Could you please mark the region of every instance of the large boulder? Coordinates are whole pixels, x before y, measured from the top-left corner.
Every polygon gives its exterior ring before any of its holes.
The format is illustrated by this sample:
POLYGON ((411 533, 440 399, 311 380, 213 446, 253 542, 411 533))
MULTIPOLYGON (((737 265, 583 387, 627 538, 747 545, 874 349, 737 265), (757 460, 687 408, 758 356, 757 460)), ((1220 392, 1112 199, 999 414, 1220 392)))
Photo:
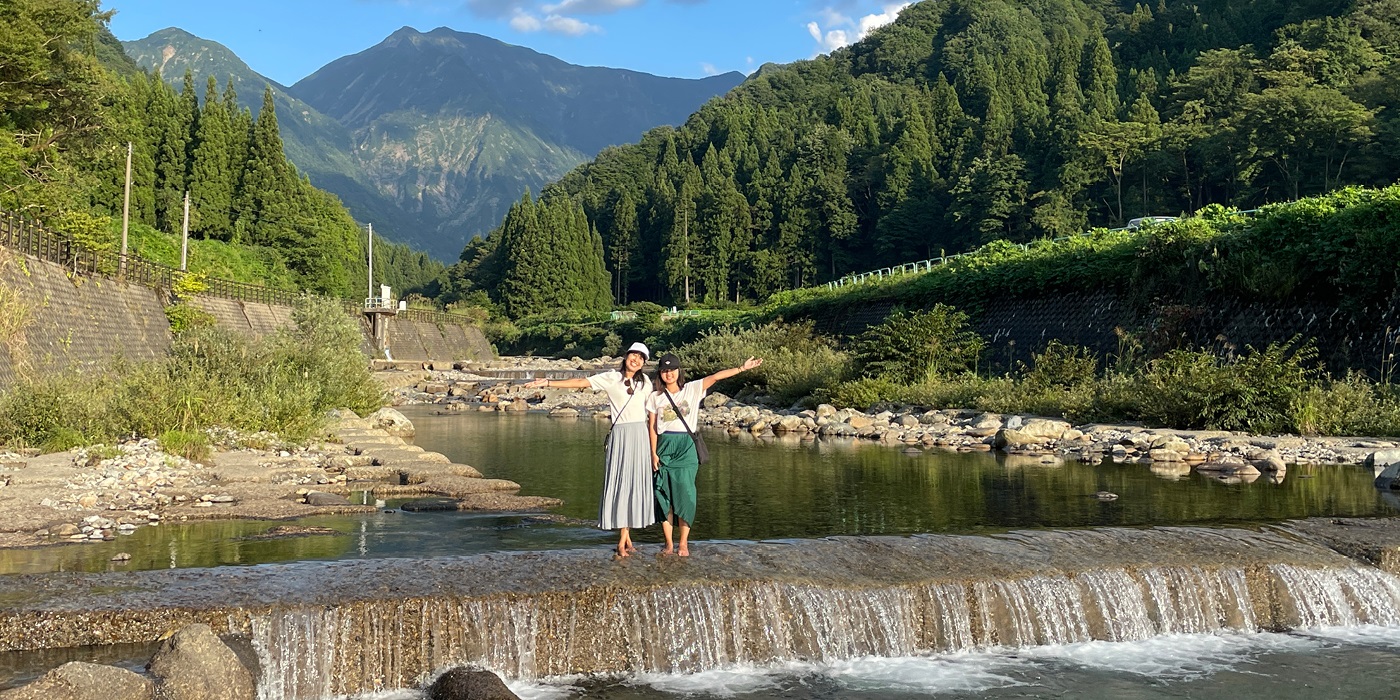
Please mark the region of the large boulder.
POLYGON ((1041 418, 1032 418, 1025 421, 1017 430, 1024 434, 1049 440, 1058 440, 1068 431, 1072 429, 1071 425, 1064 421, 1041 418))
POLYGON ((993 442, 994 447, 1010 450, 1040 447, 1054 439, 1040 436, 1015 429, 1000 429, 995 435, 993 442))
POLYGON ((131 671, 119 668, 83 662, 70 662, 50 671, 38 679, 22 687, 0 692, 0 700, 150 700, 154 693, 154 686, 151 681, 131 671))
POLYGON ((437 679, 427 690, 426 694, 429 700, 519 700, 518 696, 511 691, 499 677, 489 671, 460 667, 449 670, 437 679))
POLYGON ((374 428, 383 429, 391 435, 402 438, 413 437, 416 432, 412 423, 403 414, 392 408, 384 407, 367 416, 366 419, 374 428))
POLYGON ((159 680, 156 693, 159 700, 254 700, 256 695, 253 675, 241 662, 233 649, 224 644, 208 625, 192 624, 183 628, 164 641, 146 669, 159 680))
POLYGON ((1374 487, 1384 490, 1400 489, 1400 449, 1386 449, 1374 452, 1367 456, 1364 463, 1366 467, 1372 470, 1375 476, 1374 487))

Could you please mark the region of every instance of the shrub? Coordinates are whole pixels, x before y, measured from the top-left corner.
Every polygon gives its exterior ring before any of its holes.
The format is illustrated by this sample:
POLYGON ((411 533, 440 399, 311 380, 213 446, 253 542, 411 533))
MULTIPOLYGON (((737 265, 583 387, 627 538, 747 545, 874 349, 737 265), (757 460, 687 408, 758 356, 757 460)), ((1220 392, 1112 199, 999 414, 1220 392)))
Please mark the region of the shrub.
POLYGON ((157 439, 161 447, 166 453, 178 455, 193 462, 202 462, 207 460, 210 455, 209 437, 203 432, 187 432, 175 430, 170 430, 161 434, 157 439))
POLYGON ((1033 356, 1032 365, 1024 374, 1024 382, 1032 387, 1045 388, 1072 388, 1092 383, 1095 379, 1098 367, 1098 359, 1086 348, 1065 344, 1058 340, 1052 340, 1043 351, 1033 356))
POLYGON ((1317 355, 1309 344, 1295 350, 1288 345, 1275 343, 1260 351, 1250 348, 1236 361, 1226 362, 1205 351, 1174 350, 1148 364, 1134 379, 1132 388, 1137 397, 1132 412, 1142 419, 1155 424, 1186 428, 1225 430, 1245 430, 1258 433, 1280 432, 1295 429, 1296 405, 1311 383, 1313 372, 1306 365, 1317 355))
POLYGON ((857 364, 868 377, 883 377, 912 384, 932 380, 974 368, 985 342, 975 333, 968 329, 968 315, 944 304, 937 304, 927 311, 909 312, 897 309, 882 323, 872 327, 856 338, 851 347, 857 364))

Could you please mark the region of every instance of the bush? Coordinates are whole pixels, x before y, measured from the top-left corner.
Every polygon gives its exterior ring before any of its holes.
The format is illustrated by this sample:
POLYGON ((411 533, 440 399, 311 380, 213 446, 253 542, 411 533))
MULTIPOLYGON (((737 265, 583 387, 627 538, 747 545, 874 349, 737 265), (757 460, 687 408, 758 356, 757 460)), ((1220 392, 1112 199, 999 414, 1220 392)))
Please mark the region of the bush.
POLYGON ((161 434, 157 439, 163 451, 169 454, 179 455, 193 462, 204 462, 210 457, 210 449, 208 436, 202 432, 186 432, 175 430, 170 430, 161 434))
POLYGON ((927 311, 909 312, 897 309, 882 323, 872 327, 856 338, 852 345, 853 354, 857 364, 868 377, 883 377, 912 384, 924 382, 973 369, 985 344, 976 333, 968 329, 968 315, 944 304, 937 304, 927 311))
POLYGON ((1251 348, 1235 362, 1224 361, 1205 351, 1174 350, 1148 364, 1131 382, 1136 404, 1129 410, 1137 417, 1154 424, 1193 429, 1234 430, 1268 433, 1296 430, 1296 408, 1316 373, 1306 366, 1317 355, 1310 344, 1294 350, 1289 345, 1274 343, 1261 352, 1251 348))
POLYGON ((270 430, 290 439, 305 439, 319 430, 326 410, 345 407, 363 414, 382 405, 382 393, 369 372, 357 324, 336 301, 306 298, 293 311, 296 328, 259 340, 213 328, 196 328, 177 336, 167 359, 139 364, 116 362, 102 372, 54 375, 21 383, 0 398, 0 443, 39 446, 56 450, 99 442, 112 443, 138 436, 172 439, 184 449, 196 450, 197 438, 181 438, 179 434, 195 434, 215 425, 246 431, 270 430))
POLYGON ((1099 360, 1086 348, 1065 344, 1058 340, 1052 340, 1042 352, 1033 355, 1031 368, 1024 373, 1024 382, 1032 387, 1041 388, 1062 388, 1066 389, 1090 384, 1096 379, 1099 360))

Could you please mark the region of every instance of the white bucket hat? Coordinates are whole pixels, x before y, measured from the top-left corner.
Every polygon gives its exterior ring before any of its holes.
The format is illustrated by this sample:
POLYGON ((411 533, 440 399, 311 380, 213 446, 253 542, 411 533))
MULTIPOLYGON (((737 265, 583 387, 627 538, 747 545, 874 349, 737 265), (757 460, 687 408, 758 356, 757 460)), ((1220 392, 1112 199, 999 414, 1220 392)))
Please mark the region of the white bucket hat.
POLYGON ((650 360, 650 352, 647 346, 641 342, 635 342, 627 350, 628 353, 635 352, 642 354, 646 360, 650 360))

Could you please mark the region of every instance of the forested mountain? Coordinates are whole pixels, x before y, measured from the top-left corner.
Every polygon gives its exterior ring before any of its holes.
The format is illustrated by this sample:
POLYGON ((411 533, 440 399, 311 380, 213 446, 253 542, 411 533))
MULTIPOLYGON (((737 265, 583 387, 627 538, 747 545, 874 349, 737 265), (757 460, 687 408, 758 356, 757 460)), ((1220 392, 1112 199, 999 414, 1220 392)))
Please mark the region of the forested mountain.
MULTIPOLYGON (((95 3, 78 0, 13 0, 0 7, 0 206, 41 220, 94 246, 111 245, 112 220, 121 215, 128 142, 132 153, 131 220, 172 234, 180 230, 185 192, 191 197, 191 236, 259 248, 294 275, 300 288, 349 297, 361 292, 365 274, 364 233, 335 196, 315 188, 286 158, 272 90, 262 91, 258 116, 241 105, 234 85, 199 84, 186 72, 179 92, 161 78, 139 71, 105 30, 106 15, 97 12, 95 3)), ((390 277, 423 283, 440 273, 420 254, 395 249, 388 257, 399 265, 390 277)))
POLYGON ((411 219, 404 216, 393 203, 381 195, 354 154, 351 134, 343 125, 293 96, 286 87, 254 71, 231 51, 219 43, 198 37, 178 28, 167 28, 135 41, 121 42, 126 54, 141 67, 160 74, 177 87, 186 72, 191 73, 197 86, 203 86, 210 77, 225 85, 232 82, 240 107, 249 109, 256 118, 261 108, 263 91, 270 88, 277 111, 287 157, 316 186, 336 194, 361 221, 374 223, 382 234, 412 227, 411 219))
POLYGON ((609 145, 633 142, 656 125, 682 123, 698 106, 738 84, 744 76, 735 73, 698 80, 664 78, 620 69, 581 67, 479 35, 441 28, 425 34, 405 27, 369 50, 336 60, 288 89, 258 74, 224 46, 173 28, 124 44, 129 54, 141 65, 176 83, 187 69, 201 85, 205 79, 232 80, 244 103, 256 114, 260 103, 248 99, 270 86, 282 120, 287 155, 315 185, 337 194, 360 220, 374 223, 377 231, 446 260, 456 260, 467 240, 490 230, 525 191, 537 191, 609 145))
MULTIPOLYGON (((1254 0, 1160 0, 1154 4, 1101 0, 938 0, 916 3, 861 42, 816 59, 763 70, 722 99, 707 103, 679 129, 655 128, 636 145, 608 149, 541 193, 545 203, 564 197, 579 203, 601 236, 616 301, 725 302, 818 283, 855 271, 957 251, 994 239, 1026 240, 1077 233, 1091 226, 1118 226, 1134 216, 1184 213, 1215 203, 1242 208, 1322 192, 1347 184, 1386 184, 1400 171, 1400 3, 1395 0, 1254 0)), ((508 281, 519 273, 506 237, 497 234, 469 246, 453 271, 449 296, 497 288, 509 307, 508 281)))
POLYGON ((737 72, 698 80, 666 78, 619 69, 575 66, 549 56, 480 35, 440 28, 424 34, 406 26, 367 51, 334 61, 291 87, 290 93, 343 124, 353 134, 350 152, 380 192, 403 212, 390 234, 453 261, 467 240, 490 230, 527 189, 536 191, 607 146, 635 142, 643 132, 660 124, 679 124, 701 104, 737 85, 744 77, 737 72))

